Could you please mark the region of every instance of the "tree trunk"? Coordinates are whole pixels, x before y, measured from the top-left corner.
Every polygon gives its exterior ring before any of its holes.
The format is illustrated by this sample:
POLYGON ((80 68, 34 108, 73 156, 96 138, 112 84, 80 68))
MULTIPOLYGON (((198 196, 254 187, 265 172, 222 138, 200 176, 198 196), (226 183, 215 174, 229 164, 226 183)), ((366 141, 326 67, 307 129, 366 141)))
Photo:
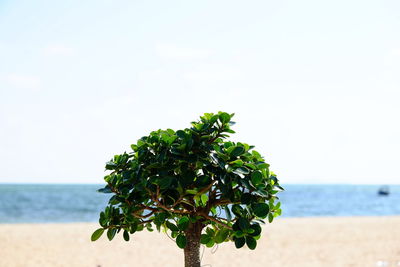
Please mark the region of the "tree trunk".
POLYGON ((200 267, 200 241, 201 233, 203 226, 201 223, 197 222, 193 224, 191 223, 185 233, 187 241, 186 247, 184 249, 184 253, 185 267, 200 267))

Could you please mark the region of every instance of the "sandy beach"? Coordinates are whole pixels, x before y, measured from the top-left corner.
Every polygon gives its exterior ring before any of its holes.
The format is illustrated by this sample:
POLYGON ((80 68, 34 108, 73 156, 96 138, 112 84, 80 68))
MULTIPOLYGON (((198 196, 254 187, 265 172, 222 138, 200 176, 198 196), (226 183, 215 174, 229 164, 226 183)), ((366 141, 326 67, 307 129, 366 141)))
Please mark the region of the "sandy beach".
MULTIPOLYGON (((264 227, 264 234, 255 251, 244 249, 237 250, 232 243, 222 243, 216 250, 206 248, 204 253, 202 262, 203 266, 253 266, 400 266, 400 217, 395 217, 301 218, 290 218, 278 219, 273 223, 264 227)), ((154 232, 143 232, 133 235, 130 242, 124 242, 121 235, 109 243, 105 236, 95 242, 90 242, 90 236, 93 230, 97 229, 98 225, 94 223, 73 223, 69 224, 0 224, 0 267, 22 267, 39 266, 43 267, 68 266, 102 267, 149 266, 183 266, 183 252, 165 234, 154 232)))

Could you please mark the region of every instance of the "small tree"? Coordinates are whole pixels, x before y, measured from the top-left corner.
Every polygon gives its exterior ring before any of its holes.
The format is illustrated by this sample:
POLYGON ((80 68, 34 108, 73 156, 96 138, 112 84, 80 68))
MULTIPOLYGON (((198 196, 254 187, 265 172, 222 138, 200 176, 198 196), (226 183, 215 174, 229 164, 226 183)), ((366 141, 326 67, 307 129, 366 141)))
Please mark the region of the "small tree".
POLYGON ((185 267, 200 267, 200 244, 204 244, 208 247, 227 241, 234 241, 236 247, 241 248, 246 244, 248 248, 255 249, 262 230, 260 226, 265 218, 270 222, 281 213, 280 204, 277 200, 276 194, 283 189, 262 156, 247 144, 225 140, 229 133, 235 132, 229 127, 235 123, 230 120, 234 114, 221 112, 217 114, 205 113, 198 122, 192 122, 192 128, 175 131, 170 129, 154 131, 138 140, 136 144, 131 145, 132 152, 114 156, 112 160, 106 163, 106 169, 112 172, 104 177, 107 185, 98 191, 112 194, 108 205, 100 215, 99 223, 102 227, 93 233, 91 239, 95 241, 107 230, 107 239, 112 240, 116 234, 122 230, 124 239, 128 241, 131 234, 146 229, 152 232, 154 226, 158 231, 162 230, 175 239, 178 247, 184 249, 185 267))

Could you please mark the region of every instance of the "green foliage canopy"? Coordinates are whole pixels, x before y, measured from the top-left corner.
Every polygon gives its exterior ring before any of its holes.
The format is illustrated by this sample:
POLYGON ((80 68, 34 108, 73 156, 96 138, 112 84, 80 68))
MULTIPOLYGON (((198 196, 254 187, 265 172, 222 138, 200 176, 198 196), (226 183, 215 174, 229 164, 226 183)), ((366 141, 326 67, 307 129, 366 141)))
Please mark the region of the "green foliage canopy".
POLYGON ((94 232, 91 239, 95 242, 106 230, 108 239, 112 240, 118 232, 123 231, 123 238, 128 241, 131 234, 146 229, 151 232, 155 228, 168 234, 175 239, 178 247, 185 248, 187 241, 185 234, 191 224, 202 223, 202 232, 200 242, 208 247, 227 241, 233 241, 238 249, 246 245, 251 249, 255 249, 262 230, 260 224, 263 224, 265 219, 270 222, 281 214, 280 203, 276 194, 282 189, 275 174, 269 170, 269 165, 253 147, 245 143, 233 142, 226 139, 235 132, 230 127, 235 124, 231 120, 234 114, 220 112, 216 114, 206 113, 196 122, 192 122, 192 127, 176 131, 170 129, 154 131, 138 140, 136 144, 131 145, 133 152, 115 155, 113 159, 106 163, 106 169, 111 172, 103 178, 107 184, 100 192, 112 194, 108 205, 100 215, 99 223, 101 227, 94 232))

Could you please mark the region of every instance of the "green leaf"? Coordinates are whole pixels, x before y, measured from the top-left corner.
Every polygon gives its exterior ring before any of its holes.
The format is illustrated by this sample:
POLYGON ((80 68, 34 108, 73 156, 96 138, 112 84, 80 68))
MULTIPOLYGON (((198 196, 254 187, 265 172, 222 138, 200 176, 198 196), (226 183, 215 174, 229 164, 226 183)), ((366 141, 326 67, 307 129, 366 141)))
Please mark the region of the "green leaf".
POLYGON ((206 231, 207 235, 211 236, 209 237, 214 237, 215 233, 215 231, 211 228, 206 228, 206 231))
POLYGON ((177 225, 179 229, 179 230, 184 231, 188 228, 190 220, 187 216, 183 216, 185 217, 180 218, 177 224, 177 225))
POLYGON ((239 159, 229 162, 229 164, 234 166, 235 167, 241 167, 243 165, 243 161, 239 159))
POLYGON ((246 204, 250 204, 253 198, 253 196, 249 193, 243 193, 241 196, 241 201, 242 203, 248 205, 246 204))
POLYGON ((123 237, 125 241, 129 241, 130 237, 128 231, 124 230, 123 235, 123 237))
POLYGON ((269 164, 265 163, 261 163, 257 164, 257 167, 259 170, 268 168, 269 166, 269 164))
POLYGON ((170 176, 166 176, 164 177, 160 177, 162 178, 158 179, 156 183, 160 186, 161 189, 165 189, 169 187, 171 184, 173 179, 174 178, 170 176))
POLYGON ((216 243, 219 244, 225 241, 227 238, 229 234, 229 230, 225 228, 224 228, 220 230, 216 233, 215 240, 216 243))
POLYGON ((273 223, 272 222, 274 218, 273 214, 271 212, 268 216, 268 219, 269 223, 273 223))
POLYGON ((200 202, 200 197, 197 195, 196 194, 193 198, 194 202, 195 202, 195 206, 198 207, 202 205, 201 200, 200 202))
POLYGON ((262 197, 267 198, 268 196, 268 192, 267 192, 264 190, 258 190, 254 192, 256 194, 262 197))
POLYGON ((262 159, 262 158, 261 154, 254 150, 253 149, 252 154, 257 160, 261 161, 262 159))
POLYGON ((254 229, 250 228, 246 230, 246 233, 248 234, 252 234, 256 231, 254 229))
POLYGON ((179 228, 174 224, 169 221, 166 221, 166 224, 167 228, 168 228, 172 231, 179 231, 179 228))
POLYGON ((149 223, 147 224, 146 225, 146 229, 150 232, 152 232, 153 231, 152 226, 152 225, 153 224, 149 223))
POLYGON ((93 233, 91 237, 91 241, 95 241, 99 239, 103 233, 104 232, 104 228, 100 228, 95 231, 93 233))
POLYGON ((129 231, 131 234, 135 233, 138 229, 138 223, 137 221, 133 221, 133 222, 130 226, 129 231))
POLYGON ((155 162, 155 163, 150 164, 145 168, 150 169, 156 169, 161 167, 162 166, 159 162, 155 162))
POLYGON ((213 247, 215 243, 214 240, 210 239, 210 240, 206 245, 206 247, 211 248, 209 247, 213 247))
POLYGON ((143 224, 138 224, 136 230, 137 231, 139 231, 137 232, 143 231, 144 227, 143 224))
POLYGON ((117 166, 117 164, 113 163, 115 162, 110 161, 108 162, 107 162, 105 167, 107 171, 108 170, 112 170, 116 168, 117 166))
POLYGON ((216 114, 212 116, 209 121, 210 121, 211 124, 215 123, 218 119, 220 117, 216 114))
POLYGON ((100 215, 99 219, 99 223, 102 227, 106 227, 107 225, 108 219, 106 217, 104 212, 101 212, 100 215))
POLYGON ((112 190, 111 189, 108 185, 103 188, 97 190, 97 192, 104 193, 112 193, 112 190))
POLYGON ((243 208, 239 205, 237 204, 233 204, 235 205, 232 205, 231 209, 235 216, 236 215, 238 217, 242 216, 243 212, 243 208))
POLYGON ((235 247, 239 249, 239 248, 243 247, 246 241, 245 238, 241 237, 242 238, 235 238, 235 247))
POLYGON ((211 238, 210 236, 206 234, 202 234, 200 239, 200 243, 203 244, 208 244, 206 243, 210 242, 211 238))
POLYGON ((178 236, 179 232, 177 231, 172 231, 171 233, 171 237, 174 238, 176 238, 178 236))
POLYGON ((197 178, 195 182, 195 185, 199 187, 208 186, 210 184, 211 180, 210 176, 206 175, 202 175, 198 177, 197 178))
POLYGON ((176 238, 176 243, 178 247, 182 249, 186 247, 187 240, 185 236, 183 234, 179 234, 176 238))
POLYGON ((278 214, 279 217, 282 213, 282 210, 280 209, 278 209, 274 212, 276 212, 276 214, 278 214))
POLYGON ((238 222, 238 224, 240 228, 241 229, 245 231, 246 230, 250 228, 250 226, 249 222, 246 218, 242 217, 240 217, 237 222, 238 222))
POLYGON ((218 154, 218 156, 215 154, 211 154, 211 157, 213 161, 217 164, 223 169, 225 168, 225 162, 222 160, 222 156, 220 156, 224 154, 218 154))
POLYGON ((285 189, 279 185, 275 185, 275 188, 276 186, 279 190, 284 191, 285 191, 285 189))
POLYGON ((157 225, 155 226, 159 226, 164 223, 165 219, 167 218, 167 214, 165 213, 157 213, 155 216, 153 223, 157 225))
POLYGON ((121 203, 117 200, 117 195, 114 195, 110 198, 109 203, 109 204, 114 205, 119 204, 117 203, 121 203))
POLYGON ((252 169, 253 170, 257 170, 257 169, 256 165, 255 165, 251 163, 245 163, 245 167, 246 166, 252 169))
POLYGON ((249 227, 255 231, 249 235, 253 236, 257 236, 260 235, 262 230, 260 225, 257 223, 253 224, 249 227))
POLYGON ((176 133, 176 134, 179 138, 184 139, 186 137, 186 133, 182 130, 178 130, 176 133))
POLYGON ((233 150, 228 154, 232 157, 236 157, 239 156, 244 153, 245 149, 244 148, 240 146, 237 146, 233 148, 233 150))
POLYGON ((254 205, 253 211, 256 216, 261 218, 265 218, 268 214, 269 212, 269 208, 268 204, 264 203, 258 203, 254 205))
POLYGON ((252 237, 250 236, 246 236, 246 243, 249 249, 253 250, 255 249, 257 245, 257 241, 252 237))
POLYGON ((107 235, 108 239, 111 241, 115 236, 117 232, 117 229, 115 228, 110 228, 109 230, 108 228, 107 235))
POLYGON ((228 149, 228 148, 233 146, 233 143, 228 141, 229 142, 225 142, 224 144, 224 148, 228 149))
POLYGON ((211 207, 210 210, 215 217, 217 215, 217 211, 216 207, 211 207))
POLYGON ((240 167, 236 169, 232 172, 238 174, 243 174, 245 175, 250 173, 249 169, 245 167, 240 167))
POLYGON ((234 130, 230 129, 225 129, 224 132, 231 133, 233 134, 236 133, 234 130))
POLYGON ((186 193, 195 195, 196 193, 197 195, 198 191, 194 189, 190 189, 185 191, 187 192, 186 193))
POLYGON ((263 180, 262 173, 260 171, 256 171, 252 173, 251 177, 251 181, 254 186, 255 186, 259 185, 262 181, 263 180))
POLYGON ((219 119, 221 123, 228 123, 230 121, 231 117, 228 113, 223 112, 219 114, 219 119))
POLYGON ((208 199, 209 199, 207 194, 202 194, 201 197, 201 201, 205 207, 206 203, 207 204, 208 199))

